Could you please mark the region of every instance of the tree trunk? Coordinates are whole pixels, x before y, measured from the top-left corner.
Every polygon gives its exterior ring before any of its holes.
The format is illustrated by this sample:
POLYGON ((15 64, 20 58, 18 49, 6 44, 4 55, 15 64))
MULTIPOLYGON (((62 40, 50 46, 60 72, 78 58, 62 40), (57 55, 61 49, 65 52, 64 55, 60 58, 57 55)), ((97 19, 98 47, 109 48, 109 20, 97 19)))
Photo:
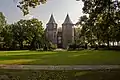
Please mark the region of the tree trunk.
POLYGON ((113 48, 115 45, 113 40, 113 42, 113 48))
POLYGON ((20 41, 20 50, 24 49, 23 48, 23 41, 20 41))
POLYGON ((101 43, 99 39, 98 44, 98 50, 99 48, 101 43))
POLYGON ((119 41, 117 41, 117 46, 119 46, 119 41))
POLYGON ((110 47, 109 42, 109 38, 107 41, 107 47, 109 50, 110 47))
POLYGON ((36 37, 33 37, 33 39, 30 46, 31 50, 36 50, 36 37))

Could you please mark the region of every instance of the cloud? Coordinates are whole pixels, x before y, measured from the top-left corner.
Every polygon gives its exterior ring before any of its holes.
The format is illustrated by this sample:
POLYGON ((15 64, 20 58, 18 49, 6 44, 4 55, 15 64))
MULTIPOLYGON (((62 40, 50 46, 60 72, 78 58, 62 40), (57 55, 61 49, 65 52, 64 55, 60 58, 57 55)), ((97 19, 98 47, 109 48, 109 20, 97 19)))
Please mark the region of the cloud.
POLYGON ((27 19, 28 20, 36 17, 30 14, 27 15, 23 17, 23 19, 27 19))

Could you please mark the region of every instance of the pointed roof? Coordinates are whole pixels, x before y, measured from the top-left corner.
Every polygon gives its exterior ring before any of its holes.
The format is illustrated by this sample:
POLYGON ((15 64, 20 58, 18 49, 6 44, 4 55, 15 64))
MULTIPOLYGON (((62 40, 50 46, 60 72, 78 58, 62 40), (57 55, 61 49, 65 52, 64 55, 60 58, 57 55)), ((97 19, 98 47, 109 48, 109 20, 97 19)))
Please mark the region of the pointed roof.
POLYGON ((67 14, 66 18, 63 24, 73 24, 69 16, 69 14, 67 14))
POLYGON ((57 24, 55 21, 54 16, 53 18, 53 14, 52 13, 49 21, 47 24, 52 23, 56 23, 57 24))

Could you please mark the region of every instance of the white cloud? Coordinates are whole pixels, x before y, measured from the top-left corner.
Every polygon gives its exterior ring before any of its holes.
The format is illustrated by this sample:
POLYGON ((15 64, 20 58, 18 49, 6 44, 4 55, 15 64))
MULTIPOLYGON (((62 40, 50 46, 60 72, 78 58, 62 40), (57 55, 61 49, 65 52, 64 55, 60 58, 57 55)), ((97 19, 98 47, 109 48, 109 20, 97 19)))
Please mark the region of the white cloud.
POLYGON ((22 18, 24 19, 28 19, 26 20, 31 19, 36 17, 30 14, 27 15, 22 18))

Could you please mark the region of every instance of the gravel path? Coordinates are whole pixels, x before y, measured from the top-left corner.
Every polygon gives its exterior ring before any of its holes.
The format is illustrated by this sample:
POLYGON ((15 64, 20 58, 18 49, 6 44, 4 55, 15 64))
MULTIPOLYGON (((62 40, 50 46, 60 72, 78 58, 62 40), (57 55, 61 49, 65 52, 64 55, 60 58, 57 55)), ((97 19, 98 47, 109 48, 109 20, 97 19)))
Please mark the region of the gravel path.
POLYGON ((30 70, 92 70, 105 69, 120 69, 120 65, 71 65, 73 66, 67 65, 60 65, 56 66, 52 65, 0 65, 0 69, 17 69, 30 70))

